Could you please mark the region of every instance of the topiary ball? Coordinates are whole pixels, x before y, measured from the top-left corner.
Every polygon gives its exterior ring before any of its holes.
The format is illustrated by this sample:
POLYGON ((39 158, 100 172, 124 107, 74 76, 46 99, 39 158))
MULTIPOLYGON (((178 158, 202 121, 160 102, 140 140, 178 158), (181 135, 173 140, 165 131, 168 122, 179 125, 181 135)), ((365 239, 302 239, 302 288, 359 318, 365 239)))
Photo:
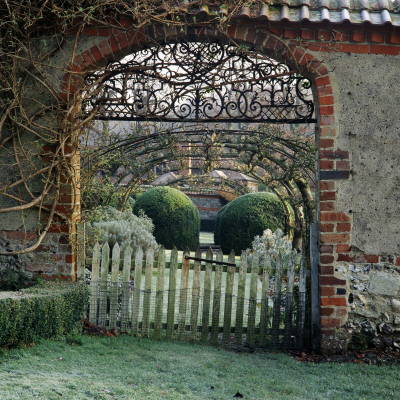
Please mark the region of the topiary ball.
POLYGON ((133 207, 133 211, 137 216, 142 209, 148 217, 151 218, 155 228, 153 233, 158 243, 164 245, 165 248, 171 249, 175 246, 182 251, 187 247, 191 250, 196 250, 199 244, 200 220, 199 212, 190 199, 182 192, 173 188, 162 186, 164 187, 156 187, 147 191, 138 197, 133 207))
POLYGON ((216 245, 220 245, 221 243, 221 225, 220 223, 221 217, 224 211, 228 205, 230 203, 226 204, 218 211, 214 225, 214 244, 216 245))
POLYGON ((262 235, 264 230, 269 229, 274 232, 279 228, 285 232, 285 212, 284 207, 277 196, 266 192, 261 192, 247 194, 239 197, 228 204, 221 214, 218 222, 219 226, 216 226, 216 230, 219 235, 221 248, 226 255, 233 249, 237 255, 242 251, 250 247, 255 236, 262 235))

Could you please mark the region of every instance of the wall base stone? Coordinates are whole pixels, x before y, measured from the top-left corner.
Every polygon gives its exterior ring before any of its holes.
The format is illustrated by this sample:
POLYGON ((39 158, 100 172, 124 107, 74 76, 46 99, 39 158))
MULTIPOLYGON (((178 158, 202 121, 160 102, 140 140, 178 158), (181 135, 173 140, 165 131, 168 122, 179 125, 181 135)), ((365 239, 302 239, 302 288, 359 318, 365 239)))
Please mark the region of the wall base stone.
MULTIPOLYGON (((15 271, 19 272, 20 271, 29 272, 27 266, 32 263, 36 255, 33 253, 29 253, 18 256, 10 256, 0 255, 0 274, 7 270, 15 271)), ((12 239, 8 239, 6 234, 0 236, 0 252, 9 252, 18 251, 23 248, 24 243, 19 240, 12 239)), ((26 244, 30 242, 25 242, 26 244)))
POLYGON ((394 264, 391 257, 391 263, 383 261, 376 263, 349 263, 341 265, 340 269, 347 274, 348 310, 347 321, 337 331, 335 337, 323 337, 324 346, 330 350, 328 344, 330 340, 338 343, 342 341, 341 346, 336 346, 338 351, 342 345, 343 349, 362 350, 369 348, 377 348, 388 351, 400 349, 400 267, 394 264))
MULTIPOLYGON (((41 244, 35 252, 26 254, 5 256, 0 256, 0 273, 6 270, 23 271, 30 277, 34 276, 49 279, 74 279, 75 271, 75 265, 68 262, 71 255, 72 247, 71 247, 68 234, 48 233, 41 244)), ((17 251, 31 246, 36 242, 33 240, 24 240, 22 236, 33 239, 37 236, 32 233, 17 232, 11 231, 2 231, 0 237, 0 252, 8 252, 17 251)))

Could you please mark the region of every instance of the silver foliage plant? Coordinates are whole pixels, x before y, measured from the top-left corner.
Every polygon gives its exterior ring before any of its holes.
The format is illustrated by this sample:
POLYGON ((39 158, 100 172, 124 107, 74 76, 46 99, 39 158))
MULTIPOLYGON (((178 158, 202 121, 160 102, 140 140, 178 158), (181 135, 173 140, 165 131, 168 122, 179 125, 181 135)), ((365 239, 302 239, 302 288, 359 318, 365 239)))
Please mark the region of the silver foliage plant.
POLYGON ((107 241, 111 249, 117 241, 121 248, 125 248, 128 244, 134 249, 140 245, 145 252, 149 248, 157 249, 158 245, 153 235, 154 227, 151 219, 141 212, 139 216, 134 215, 131 210, 119 211, 112 207, 103 207, 98 209, 91 215, 90 220, 86 226, 87 235, 92 242, 98 242, 103 244, 107 241))
POLYGON ((279 254, 284 261, 290 257, 288 256, 297 257, 297 251, 292 249, 292 243, 283 233, 279 228, 274 233, 269 229, 264 231, 262 236, 256 236, 253 241, 251 248, 246 250, 250 263, 254 254, 258 254, 260 262, 262 266, 267 255, 270 257, 271 261, 274 261, 279 254))

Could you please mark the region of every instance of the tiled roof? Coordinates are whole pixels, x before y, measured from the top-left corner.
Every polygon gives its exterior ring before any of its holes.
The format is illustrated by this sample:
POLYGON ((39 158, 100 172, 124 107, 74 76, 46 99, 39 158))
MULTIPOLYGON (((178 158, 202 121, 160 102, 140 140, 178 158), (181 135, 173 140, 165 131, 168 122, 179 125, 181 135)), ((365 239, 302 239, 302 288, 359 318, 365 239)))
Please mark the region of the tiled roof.
MULTIPOLYGON (((233 16, 232 20, 240 18, 247 18, 256 22, 269 21, 276 22, 280 21, 301 22, 309 22, 316 23, 329 22, 334 24, 349 23, 358 24, 385 25, 400 26, 400 0, 380 0, 376 1, 370 0, 281 0, 278 2, 257 2, 256 5, 244 7, 233 16)), ((217 13, 227 15, 228 13, 226 5, 218 1, 214 1, 207 5, 194 7, 187 9, 188 13, 200 16, 210 16, 217 13)))

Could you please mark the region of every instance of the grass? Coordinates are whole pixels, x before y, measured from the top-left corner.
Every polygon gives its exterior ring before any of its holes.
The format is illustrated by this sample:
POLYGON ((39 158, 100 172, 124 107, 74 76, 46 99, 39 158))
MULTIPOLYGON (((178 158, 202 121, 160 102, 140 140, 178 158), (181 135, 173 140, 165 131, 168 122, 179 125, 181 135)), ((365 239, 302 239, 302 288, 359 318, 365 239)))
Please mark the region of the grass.
POLYGON ((214 244, 214 236, 213 232, 200 232, 199 238, 200 244, 214 244))
POLYGON ((289 399, 324 399, 353 399, 399 399, 400 385, 397 367, 384 366, 379 367, 350 364, 322 364, 300 363, 284 354, 254 353, 235 353, 213 347, 174 342, 159 342, 125 336, 116 338, 80 337, 75 340, 83 345, 71 345, 71 341, 45 341, 32 348, 15 350, 2 354, 0 358, 0 399, 5 400, 43 399, 48 400, 65 398, 70 400, 135 399, 164 399, 179 400, 232 399, 238 391, 246 400, 289 399))
MULTIPOLYGON (((200 244, 213 244, 214 242, 214 237, 212 232, 200 232, 199 236, 199 240, 200 244)), ((166 260, 169 261, 170 259, 171 249, 166 249, 166 260)), ((178 253, 178 259, 181 260, 182 254, 184 252, 180 251, 178 253)))
MULTIPOLYGON (((213 232, 207 232, 201 231, 199 235, 199 243, 202 244, 214 244, 214 236, 213 232)), ((170 261, 171 250, 172 249, 166 249, 166 261, 170 261)), ((178 251, 178 260, 182 260, 181 259, 183 251, 178 251)), ((235 259, 238 264, 240 260, 240 254, 236 255, 235 259)), ((224 255, 224 260, 227 261, 228 259, 228 254, 224 255)), ((192 252, 190 253, 195 253, 193 252, 192 252)), ((205 252, 204 255, 205 257, 205 252)))

